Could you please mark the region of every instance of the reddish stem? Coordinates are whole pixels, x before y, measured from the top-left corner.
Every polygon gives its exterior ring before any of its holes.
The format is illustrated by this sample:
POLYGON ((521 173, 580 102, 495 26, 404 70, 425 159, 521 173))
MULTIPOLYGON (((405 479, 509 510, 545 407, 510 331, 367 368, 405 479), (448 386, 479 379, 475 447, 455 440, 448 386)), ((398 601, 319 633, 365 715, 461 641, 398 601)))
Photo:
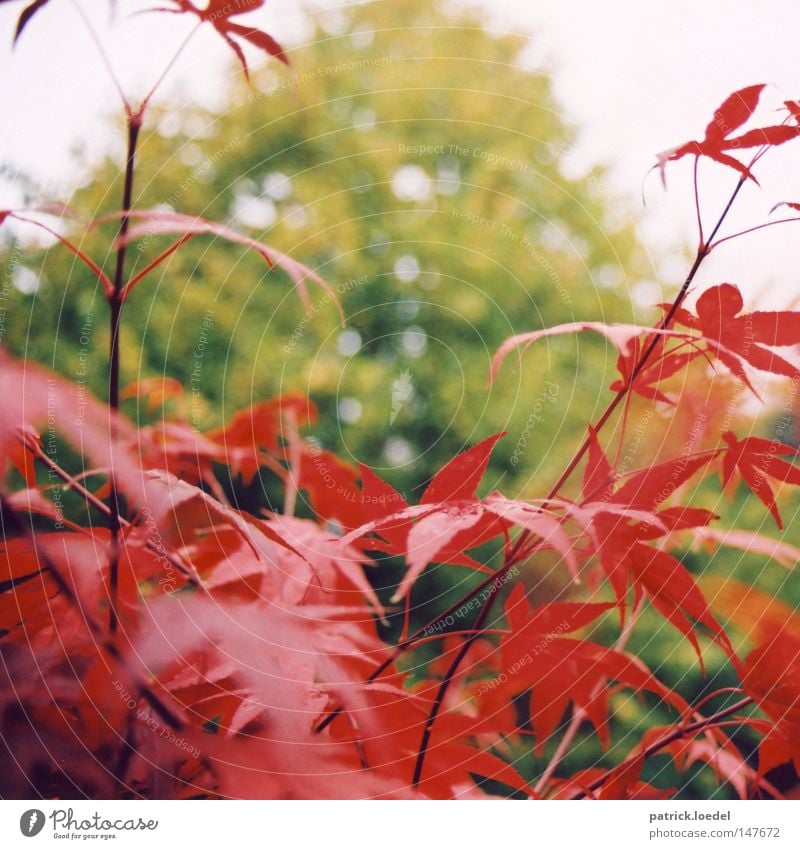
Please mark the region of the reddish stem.
POLYGON ((717 241, 710 244, 708 249, 709 253, 720 245, 726 242, 754 232, 768 228, 779 224, 796 222, 800 221, 800 217, 794 216, 775 220, 751 227, 722 238, 717 241))
POLYGON ((110 599, 109 628, 112 635, 116 632, 118 623, 116 608, 117 604, 119 577, 119 553, 120 507, 114 472, 114 457, 116 437, 116 417, 119 406, 119 391, 120 353, 119 336, 124 285, 126 246, 126 238, 130 219, 127 213, 131 210, 135 167, 136 148, 143 115, 140 111, 128 117, 128 141, 122 201, 122 216, 118 235, 115 274, 113 280, 113 287, 108 299, 110 312, 109 371, 109 406, 111 410, 111 432, 110 507, 109 528, 111 535, 109 550, 109 595, 110 599))
MULTIPOLYGON (((677 728, 658 741, 647 747, 639 757, 647 758, 657 753, 662 749, 679 739, 714 726, 722 720, 734 714, 753 703, 753 699, 748 696, 711 716, 696 721, 688 725, 677 728)), ((583 798, 603 786, 615 770, 611 769, 588 785, 585 791, 581 791, 573 798, 578 799, 583 798)))
POLYGON ((694 161, 693 176, 694 198, 697 224, 698 228, 698 250, 700 250, 705 243, 702 219, 699 197, 698 176, 699 156, 696 156, 694 161))
POLYGON ((442 706, 446 694, 453 679, 470 648, 476 639, 484 633, 484 624, 488 616, 497 593, 497 588, 493 587, 475 622, 472 631, 462 644, 453 660, 448 668, 436 694, 433 704, 427 717, 415 764, 412 783, 415 787, 419 785, 426 755, 427 753, 434 724, 442 706))
POLYGON ((178 240, 160 254, 153 260, 141 271, 135 274, 124 287, 120 295, 120 300, 124 303, 130 293, 135 286, 162 262, 170 256, 176 251, 187 241, 191 238, 191 234, 187 234, 178 240))
MULTIPOLYGON (((110 518, 111 508, 87 489, 74 477, 61 467, 46 454, 39 443, 24 436, 19 436, 20 440, 31 453, 70 488, 85 499, 87 503, 110 518)), ((175 554, 159 546, 149 538, 146 543, 147 548, 158 556, 162 557, 184 575, 189 583, 207 595, 208 591, 202 582, 193 565, 187 565, 175 554)), ((133 528, 133 523, 120 516, 118 517, 121 529, 133 528)))
MULTIPOLYGON (((507 560, 503 567, 489 575, 465 596, 450 606, 443 612, 396 645, 386 659, 380 663, 366 679, 366 683, 370 683, 379 677, 407 650, 421 638, 431 635, 430 629, 457 611, 468 601, 483 591, 492 583, 499 580, 513 567, 514 563, 507 560)), ((315 730, 318 734, 331 724, 335 718, 341 714, 343 708, 340 704, 316 726, 315 730)), ((440 633, 434 635, 440 637, 440 633)))

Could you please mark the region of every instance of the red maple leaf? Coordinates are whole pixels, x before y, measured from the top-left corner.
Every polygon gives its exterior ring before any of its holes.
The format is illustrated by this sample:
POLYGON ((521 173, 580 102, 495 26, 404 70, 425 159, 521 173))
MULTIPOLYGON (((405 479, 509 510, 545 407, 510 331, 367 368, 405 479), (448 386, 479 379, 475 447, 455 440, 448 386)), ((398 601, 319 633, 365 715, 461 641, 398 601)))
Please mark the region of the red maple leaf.
POLYGON ((780 145, 798 136, 800 127, 794 125, 784 124, 755 129, 734 137, 732 133, 744 124, 753 115, 765 85, 761 84, 747 87, 733 93, 722 103, 707 126, 703 139, 691 141, 661 153, 656 166, 661 174, 662 182, 665 182, 665 166, 669 162, 678 160, 688 155, 697 157, 706 156, 719 163, 732 168, 741 174, 743 178, 755 180, 748 167, 725 151, 780 145))
POLYGON ((682 307, 675 312, 675 319, 681 324, 701 332, 714 355, 739 377, 747 381, 741 360, 759 370, 789 377, 800 377, 799 369, 769 348, 800 345, 800 313, 789 311, 766 311, 742 312, 744 305, 739 288, 729 282, 707 289, 697 300, 695 316, 682 307))
POLYGON ((614 603, 553 603, 531 608, 522 585, 517 585, 507 598, 505 612, 511 632, 501 640, 501 658, 505 672, 491 687, 484 687, 485 697, 481 704, 483 714, 491 716, 511 697, 530 690, 531 723, 536 733, 536 750, 540 752, 561 721, 570 702, 584 710, 604 741, 608 742, 608 706, 605 694, 598 695, 601 686, 610 678, 638 692, 650 691, 682 711, 686 702, 655 678, 638 659, 587 640, 568 638, 563 635, 587 626, 614 607, 614 603))
POLYGON ((231 18, 259 9, 264 5, 265 0, 239 0, 235 3, 225 0, 210 0, 206 8, 200 8, 189 0, 170 0, 178 9, 160 8, 150 10, 177 13, 187 13, 195 15, 203 22, 209 23, 225 41, 237 57, 249 80, 249 69, 241 44, 236 39, 245 41, 288 65, 289 61, 281 45, 271 36, 263 31, 233 22, 231 18))
POLYGON ((624 599, 631 581, 637 600, 646 592, 656 610, 688 639, 702 661, 699 644, 693 628, 695 622, 703 625, 722 648, 730 654, 731 648, 724 631, 711 613, 704 597, 691 575, 678 559, 646 543, 676 531, 704 526, 717 517, 708 511, 689 507, 659 508, 677 489, 685 484, 696 472, 710 463, 714 455, 681 458, 648 467, 628 477, 624 483, 614 491, 614 471, 594 433, 590 429, 590 450, 584 477, 584 492, 590 500, 580 506, 591 518, 591 535, 600 563, 620 602, 624 599))
POLYGON ((782 456, 797 456, 797 449, 778 441, 749 436, 741 441, 730 430, 722 436, 728 447, 723 457, 722 466, 722 475, 723 487, 728 486, 736 470, 749 488, 770 511, 779 528, 783 527, 774 492, 766 478, 770 477, 776 480, 800 486, 800 468, 779 458, 782 456))
POLYGON ((483 571, 487 569, 467 555, 467 551, 501 534, 508 525, 498 510, 488 509, 475 497, 475 491, 486 470, 493 447, 504 434, 500 433, 486 439, 453 458, 431 480, 416 507, 410 507, 400 494, 366 468, 362 466, 362 510, 366 523, 341 539, 343 546, 357 541, 360 546, 406 557, 409 568, 394 596, 394 602, 405 597, 418 577, 430 562, 449 563, 483 571), (375 532, 379 538, 367 536, 375 532))
POLYGON ((796 770, 800 771, 800 641, 788 631, 784 630, 756 648, 747 656, 742 667, 742 681, 745 691, 753 698, 772 721, 761 729, 766 735, 759 748, 759 774, 763 775, 769 769, 792 760, 796 770))
POLYGON ((674 406, 674 401, 654 385, 682 371, 691 361, 702 355, 702 351, 693 343, 688 341, 681 342, 679 349, 666 350, 667 337, 659 336, 645 366, 635 373, 644 351, 650 343, 647 337, 634 339, 629 345, 627 351, 619 355, 616 366, 622 378, 613 382, 609 388, 613 391, 620 391, 626 387, 636 394, 653 401, 660 401, 674 406))

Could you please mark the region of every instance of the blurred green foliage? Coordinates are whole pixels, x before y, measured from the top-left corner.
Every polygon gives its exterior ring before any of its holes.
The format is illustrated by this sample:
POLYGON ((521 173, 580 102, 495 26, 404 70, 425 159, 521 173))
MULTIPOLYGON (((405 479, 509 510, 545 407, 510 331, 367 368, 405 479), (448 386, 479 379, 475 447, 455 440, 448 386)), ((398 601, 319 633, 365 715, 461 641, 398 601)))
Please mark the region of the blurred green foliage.
MULTIPOLYGON (((490 35, 468 12, 455 17, 416 0, 403 6, 402 22, 391 3, 361 4, 342 12, 336 35, 321 28, 292 54, 292 70, 273 62, 254 75, 253 88, 237 82, 224 113, 165 106, 143 133, 136 177, 136 206, 161 206, 226 222, 310 265, 337 289, 348 323, 342 328, 335 308, 312 283, 309 308, 304 306, 279 271, 270 272, 257 254, 212 238, 194 239, 138 287, 126 306, 122 336, 123 383, 163 374, 177 378, 196 395, 190 411, 201 425, 215 425, 235 411, 268 396, 292 390, 306 391, 321 408, 321 443, 372 466, 409 494, 457 451, 495 431, 508 430, 493 459, 491 484, 537 495, 554 479, 604 394, 615 357, 600 339, 567 337, 541 343, 518 364, 512 357, 493 388, 486 387, 491 356, 508 335, 580 318, 629 320, 632 312, 630 290, 647 272, 625 214, 605 201, 600 171, 578 178, 566 177, 560 164, 576 135, 555 104, 547 76, 514 65, 526 42, 520 37, 490 35), (206 345, 197 370, 198 342, 206 345)), ((74 377, 87 347, 89 386, 105 395, 106 308, 90 274, 59 247, 25 259, 41 278, 35 295, 16 295, 9 345, 74 377), (90 315, 89 346, 80 341, 90 315)), ((121 188, 118 162, 106 161, 69 203, 90 215, 114 210, 121 188)), ((168 242, 147 236, 129 254, 131 268, 141 268, 168 242)), ((87 236, 84 245, 111 268, 107 230, 87 236)))

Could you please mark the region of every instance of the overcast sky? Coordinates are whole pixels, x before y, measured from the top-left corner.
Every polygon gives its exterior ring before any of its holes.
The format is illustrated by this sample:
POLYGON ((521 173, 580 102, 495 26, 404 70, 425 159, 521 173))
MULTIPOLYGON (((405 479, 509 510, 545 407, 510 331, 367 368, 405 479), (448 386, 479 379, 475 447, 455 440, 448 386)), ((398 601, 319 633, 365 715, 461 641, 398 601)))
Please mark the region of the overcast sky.
MULTIPOLYGON (((610 166, 608 189, 640 214, 642 242, 662 261, 661 272, 669 278, 676 245, 690 238, 693 225, 686 170, 678 167, 671 176, 670 192, 664 194, 653 177, 642 183, 656 153, 701 133, 718 103, 734 89, 757 82, 772 84, 765 96, 765 117, 786 98, 800 98, 800 65, 797 44, 800 27, 800 5, 793 0, 772 0, 768 5, 751 0, 673 0, 669 4, 624 0, 560 0, 546 3, 535 0, 486 0, 487 22, 494 28, 532 34, 531 45, 525 57, 530 66, 550 70, 564 116, 579 129, 580 143, 566 167, 578 173, 599 162, 610 166), (642 207, 642 187, 646 189, 647 209, 642 207)), ((9 47, 14 22, 22 4, 3 4, 0 10, 0 113, 3 117, 0 160, 41 178, 75 185, 82 177, 69 155, 71 145, 88 152, 111 144, 108 119, 116 98, 95 58, 92 45, 75 12, 73 0, 55 0, 35 17, 13 54, 9 47)), ((751 237, 712 258, 705 273, 710 279, 731 278, 762 303, 786 304, 800 297, 800 232, 790 225, 751 237)), ((116 28, 111 54, 124 79, 142 84, 156 54, 168 56, 186 29, 154 27, 151 19, 141 17, 116 28), (145 56, 137 56, 136 45, 147 44, 145 56)), ((748 188, 733 225, 759 223, 777 200, 800 200, 800 144, 763 161, 761 192, 748 188)), ((209 36, 195 40, 176 68, 170 95, 206 101, 221 89, 220 77, 231 72, 227 56, 209 36)), ((274 0, 247 19, 293 44, 303 40, 308 24, 297 0, 274 0)), ((708 167, 703 183, 709 215, 720 207, 735 178, 723 168, 708 167)), ((317 0, 333 16, 346 4, 317 0)), ((14 201, 13 195, 0 185, 0 206, 14 201)), ((402 2, 392 0, 402 24, 402 2)), ((101 0, 80 0, 88 10, 101 0)))

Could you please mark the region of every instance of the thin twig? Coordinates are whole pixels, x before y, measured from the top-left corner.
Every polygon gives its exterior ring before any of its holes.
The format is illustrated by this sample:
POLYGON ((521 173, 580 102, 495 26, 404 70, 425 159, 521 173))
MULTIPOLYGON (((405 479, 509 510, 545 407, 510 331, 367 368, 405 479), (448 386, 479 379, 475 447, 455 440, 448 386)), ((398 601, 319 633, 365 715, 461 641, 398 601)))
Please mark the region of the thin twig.
MULTIPOLYGON (((41 462, 71 489, 81 496, 93 507, 107 516, 111 516, 111 508, 102 501, 47 455, 38 442, 28 438, 24 435, 19 435, 20 440, 33 455, 41 462)), ((164 549, 148 538, 145 544, 150 551, 163 558, 183 574, 191 585, 207 593, 208 591, 194 568, 186 565, 177 555, 164 549)), ((134 524, 120 516, 119 520, 121 528, 132 528, 134 524)))
POLYGON ((188 34, 178 48, 148 93, 142 101, 141 110, 145 109, 187 46, 203 22, 200 20, 188 34))
POLYGON ((700 711, 702 707, 710 701, 724 694, 730 694, 734 693, 739 694, 743 691, 740 687, 727 687, 718 689, 702 698, 696 705, 692 706, 691 712, 694 714, 700 711))
POLYGON ((694 161, 693 176, 694 198, 698 231, 698 244, 701 249, 705 243, 704 234, 701 211, 700 207, 698 179, 699 156, 696 156, 694 161))
POLYGON ((541 795, 561 762, 568 753, 585 717, 584 709, 576 708, 568 726, 560 740, 549 762, 534 787, 535 796, 541 795))
POLYGON ((96 263, 91 258, 91 257, 54 229, 41 222, 18 213, 8 213, 9 217, 21 222, 27 223, 37 227, 43 230, 55 238, 75 256, 83 262, 96 276, 101 285, 106 296, 108 297, 112 291, 113 285, 110 279, 96 263))
MULTIPOLYGON (((541 795, 561 762, 568 752, 576 735, 585 717, 585 712, 580 708, 576 708, 568 728, 561 739, 548 764, 534 787, 535 795, 541 795)), ((614 646, 615 651, 624 651, 634 627, 644 607, 644 597, 643 595, 636 607, 631 613, 614 646)), ((590 698, 596 697, 603 685, 602 679, 595 686, 590 698)))
MULTIPOLYGON (((658 741, 645 748, 641 754, 635 757, 645 759, 650 757, 677 740, 716 725, 721 721, 754 703, 753 698, 748 696, 711 716, 696 721, 688 725, 677 728, 658 741)), ((615 769, 620 767, 616 767, 596 779, 576 795, 572 798, 578 799, 583 798, 601 787, 608 781, 615 769)))
POLYGON ((767 222, 763 224, 751 227, 730 235, 724 237, 709 245, 709 252, 726 242, 754 232, 768 228, 779 224, 796 222, 800 221, 800 217, 794 216, 767 222))
POLYGON ((461 663, 476 639, 484 633, 483 626, 488 616, 498 589, 492 588, 476 620, 471 633, 465 639, 447 670, 443 679, 438 688, 434 701, 426 720, 415 764, 412 783, 415 787, 419 785, 426 755, 427 753, 434 724, 441 708, 448 689, 461 663))
POLYGON ((87 30, 107 71, 109 76, 119 95, 122 101, 126 115, 130 118, 132 113, 131 106, 124 92, 103 45, 91 21, 77 0, 72 0, 72 4, 87 30))
POLYGON ((141 126, 142 115, 140 110, 127 118, 128 140, 122 202, 122 215, 118 234, 116 264, 112 291, 108 299, 110 311, 109 372, 109 405, 111 412, 111 429, 110 508, 109 527, 111 534, 109 588, 110 598, 109 629, 112 634, 116 633, 117 623, 116 605, 119 577, 119 551, 120 507, 114 472, 114 453, 117 434, 115 418, 119 407, 120 338, 120 328, 125 269, 126 240, 130 219, 128 214, 132 206, 133 186, 137 143, 141 126))

